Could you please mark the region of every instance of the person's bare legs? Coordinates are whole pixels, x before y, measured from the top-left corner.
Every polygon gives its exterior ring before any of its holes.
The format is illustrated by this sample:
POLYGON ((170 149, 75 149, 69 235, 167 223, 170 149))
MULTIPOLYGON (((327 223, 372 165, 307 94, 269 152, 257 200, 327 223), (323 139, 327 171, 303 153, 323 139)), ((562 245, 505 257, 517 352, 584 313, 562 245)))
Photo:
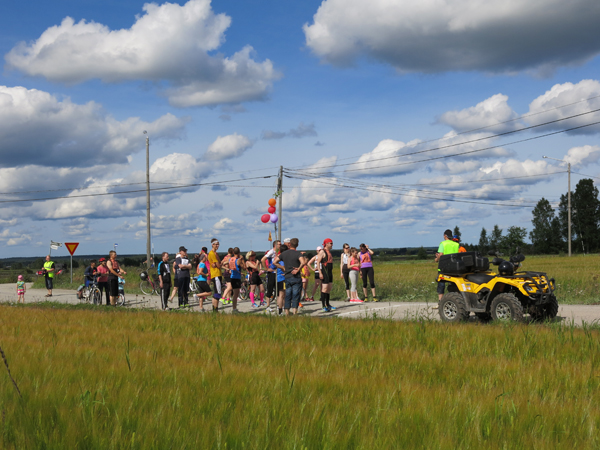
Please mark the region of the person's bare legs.
POLYGON ((315 282, 313 289, 313 291, 311 297, 313 300, 318 287, 321 285, 321 281, 320 279, 316 279, 315 282))
POLYGON ((232 300, 232 311, 236 311, 237 313, 237 302, 240 290, 241 289, 233 289, 232 300))

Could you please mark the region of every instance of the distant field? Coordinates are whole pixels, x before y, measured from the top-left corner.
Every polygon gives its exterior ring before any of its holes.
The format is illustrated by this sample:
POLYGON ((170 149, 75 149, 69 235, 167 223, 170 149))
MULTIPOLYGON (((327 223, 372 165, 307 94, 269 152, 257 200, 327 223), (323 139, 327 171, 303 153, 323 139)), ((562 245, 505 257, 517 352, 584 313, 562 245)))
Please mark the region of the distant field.
POLYGON ((0 306, 1 345, 22 398, 0 362, 0 447, 10 449, 35 448, 135 449, 226 448, 344 449, 415 448, 442 449, 471 448, 514 448, 591 449, 600 446, 600 339, 598 330, 560 325, 449 325, 431 322, 356 321, 156 312, 79 307, 59 308, 49 305, 20 307, 0 306))
MULTIPOLYGON (((530 256, 525 260, 523 268, 527 270, 546 272, 557 280, 559 303, 572 304, 591 304, 600 303, 600 256, 595 255, 587 256, 562 257, 554 256, 530 256)), ((431 260, 424 261, 409 261, 375 262, 375 279, 378 297, 382 300, 395 301, 437 301, 435 278, 437 273, 437 265, 431 260)), ((76 289, 83 281, 83 268, 75 270, 73 286, 69 284, 70 278, 68 270, 57 279, 56 287, 76 289)), ((128 273, 126 277, 126 293, 139 294, 139 278, 140 268, 125 268, 128 273)), ((334 286, 332 298, 340 300, 345 298, 344 286, 339 274, 339 262, 334 268, 334 286)), ((34 287, 43 288, 43 278, 40 276, 34 287)), ((312 280, 308 293, 312 293, 312 280)), ((358 291, 362 293, 362 288, 358 291)))

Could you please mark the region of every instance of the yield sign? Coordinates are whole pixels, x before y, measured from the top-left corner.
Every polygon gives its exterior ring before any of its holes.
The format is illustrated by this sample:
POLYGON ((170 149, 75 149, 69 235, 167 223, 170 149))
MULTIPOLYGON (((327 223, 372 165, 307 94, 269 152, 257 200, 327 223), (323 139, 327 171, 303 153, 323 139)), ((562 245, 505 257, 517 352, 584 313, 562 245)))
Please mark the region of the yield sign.
POLYGON ((71 256, 73 255, 79 244, 80 243, 67 243, 65 242, 64 244, 69 252, 71 256))

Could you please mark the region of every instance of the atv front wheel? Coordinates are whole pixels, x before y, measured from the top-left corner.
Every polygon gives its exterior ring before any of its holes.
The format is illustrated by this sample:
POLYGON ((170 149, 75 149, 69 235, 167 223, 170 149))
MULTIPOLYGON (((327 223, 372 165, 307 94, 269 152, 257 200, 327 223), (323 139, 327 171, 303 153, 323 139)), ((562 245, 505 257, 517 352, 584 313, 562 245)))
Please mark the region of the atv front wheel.
POLYGON ((457 292, 450 292, 445 294, 439 302, 438 309, 440 317, 443 322, 455 322, 466 321, 469 316, 463 296, 457 292))
POLYGON ((491 314, 493 320, 504 321, 523 321, 523 307, 515 295, 506 293, 504 294, 499 294, 493 299, 490 310, 491 314))
POLYGON ((557 315, 559 307, 558 306, 558 302, 555 296, 552 295, 549 302, 545 304, 537 306, 530 312, 532 319, 539 321, 550 321, 554 319, 557 315))

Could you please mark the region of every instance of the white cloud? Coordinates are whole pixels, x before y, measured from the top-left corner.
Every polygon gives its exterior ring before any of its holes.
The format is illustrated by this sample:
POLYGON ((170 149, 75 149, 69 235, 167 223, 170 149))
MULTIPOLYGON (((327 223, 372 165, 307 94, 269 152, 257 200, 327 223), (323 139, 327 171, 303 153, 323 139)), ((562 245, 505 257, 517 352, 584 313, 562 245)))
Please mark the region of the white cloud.
MULTIPOLYGON (((161 215, 151 214, 150 222, 151 226, 151 232, 153 237, 172 236, 188 236, 195 237, 204 236, 204 230, 198 225, 202 220, 200 213, 183 213, 172 215, 161 215)), ((126 221, 116 228, 115 231, 135 232, 135 239, 146 239, 146 222, 145 217, 134 223, 126 221)))
MULTIPOLYGON (((587 79, 575 84, 571 83, 557 84, 530 103, 528 116, 524 119, 531 125, 538 124, 561 119, 594 110, 600 109, 600 81, 587 79)), ((560 130, 600 121, 600 112, 595 112, 552 124, 536 129, 537 131, 560 130)), ((588 134, 600 132, 600 125, 595 125, 568 132, 572 134, 588 134)))
POLYGON ((4 242, 6 246, 13 246, 30 243, 32 240, 32 236, 28 234, 21 232, 14 231, 14 232, 7 228, 3 230, 0 234, 0 242, 4 242))
POLYGON ((597 163, 600 159, 600 146, 596 145, 584 145, 586 146, 574 147, 569 149, 565 158, 564 157, 565 161, 570 162, 573 168, 583 167, 589 164, 597 163))
POLYGON ((182 6, 175 3, 148 3, 143 6, 144 12, 129 29, 111 30, 105 25, 83 20, 77 23, 70 17, 65 18, 60 25, 48 28, 37 40, 30 43, 21 42, 5 56, 8 68, 17 69, 30 76, 41 76, 54 82, 78 83, 93 79, 99 79, 106 82, 120 82, 130 80, 142 80, 168 83, 164 92, 173 106, 181 107, 213 105, 264 99, 271 88, 273 81, 281 77, 270 61, 257 62, 251 57, 252 47, 247 46, 229 57, 214 52, 224 43, 226 30, 232 21, 226 14, 214 14, 210 0, 190 0, 182 6))
POLYGON ((273 140, 282 139, 287 137, 300 138, 311 136, 317 136, 314 123, 312 123, 305 125, 302 121, 299 126, 286 132, 279 132, 267 130, 263 131, 262 135, 262 139, 267 140, 273 140))
POLYGON ((530 2, 515 0, 489 0, 485 2, 474 2, 470 0, 448 0, 443 2, 432 0, 415 1, 411 0, 324 0, 313 18, 313 23, 304 25, 307 46, 324 61, 338 65, 347 65, 364 56, 390 64, 403 72, 432 72, 477 70, 495 72, 511 72, 525 70, 534 70, 544 73, 561 66, 583 63, 600 53, 600 30, 597 25, 600 15, 600 4, 595 0, 541 0, 530 2))
POLYGON ((135 117, 119 121, 107 114, 99 104, 92 102, 82 105, 73 103, 67 98, 61 101, 49 93, 33 89, 29 90, 25 88, 0 86, 0 166, 11 167, 34 164, 42 166, 65 167, 87 167, 97 165, 127 163, 130 155, 144 149, 144 139, 142 131, 147 130, 152 139, 177 139, 182 137, 188 118, 178 118, 168 113, 153 122, 147 122, 135 117))
POLYGON ((245 151, 252 147, 254 143, 246 136, 235 133, 234 134, 225 136, 220 136, 209 146, 207 151, 204 156, 205 159, 211 161, 221 161, 241 156, 245 151))
POLYGON ((501 94, 497 94, 471 107, 458 111, 449 111, 443 114, 439 117, 438 122, 443 123, 451 127, 458 132, 464 132, 484 128, 489 132, 498 133, 515 130, 519 127, 519 123, 515 119, 519 116, 508 105, 508 96, 501 94))

